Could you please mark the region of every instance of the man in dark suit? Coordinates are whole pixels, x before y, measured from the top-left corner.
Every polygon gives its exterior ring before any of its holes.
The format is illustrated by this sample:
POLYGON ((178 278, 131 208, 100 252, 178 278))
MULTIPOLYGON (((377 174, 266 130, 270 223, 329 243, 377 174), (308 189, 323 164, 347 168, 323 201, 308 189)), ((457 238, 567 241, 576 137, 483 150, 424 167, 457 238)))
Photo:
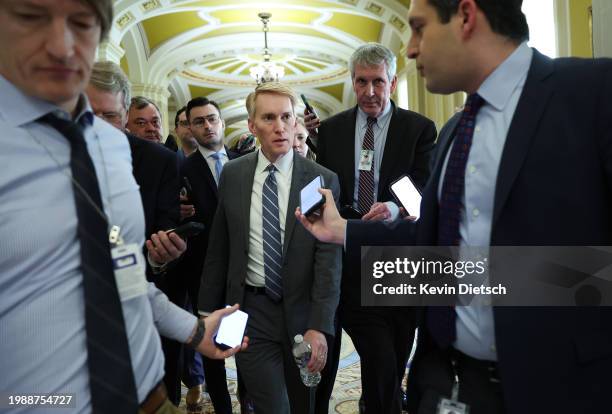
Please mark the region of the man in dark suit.
POLYGON ((219 203, 212 227, 198 304, 200 312, 210 312, 229 303, 238 302, 249 316, 247 330, 250 340, 249 347, 250 353, 236 360, 256 413, 308 413, 308 390, 301 382, 299 372, 291 353, 294 335, 300 334, 313 348, 308 370, 318 373, 325 365, 327 349, 326 335, 334 336, 333 319, 339 296, 340 251, 337 246, 318 242, 297 223, 292 213, 299 202, 299 190, 320 174, 327 185, 338 195, 337 176, 328 170, 292 152, 296 118, 294 110, 296 99, 292 90, 282 84, 270 82, 260 85, 247 99, 250 131, 260 139, 261 150, 232 161, 225 166, 219 188, 219 203))
MULTIPOLYGON (((181 166, 181 176, 187 178, 191 186, 187 201, 193 208, 193 214, 188 220, 204 224, 204 231, 192 238, 177 271, 195 312, 204 262, 208 246, 210 231, 218 199, 217 191, 219 175, 226 162, 239 156, 224 147, 224 124, 218 104, 203 97, 196 97, 189 102, 184 113, 193 135, 198 143, 196 150, 184 160, 181 166)), ((208 359, 203 357, 204 375, 208 391, 217 414, 231 414, 232 410, 231 401, 227 385, 224 361, 208 359)))
MULTIPOLYGON (((345 230, 347 250, 355 254, 359 245, 380 244, 458 245, 463 246, 574 246, 611 245, 612 241, 612 99, 612 64, 611 60, 550 59, 527 47, 528 28, 519 1, 485 1, 463 0, 452 5, 432 0, 413 0, 409 19, 413 34, 408 46, 409 57, 415 58, 429 90, 437 93, 468 92, 465 109, 450 120, 441 132, 432 177, 424 191, 419 224, 403 223, 390 227, 374 223, 346 222, 326 207, 324 221, 302 223, 325 240, 343 242, 345 230)), ((450 398, 453 381, 453 362, 459 379, 458 400, 471 406, 470 413, 598 413, 608 411, 612 361, 612 308, 606 307, 489 307, 480 305, 425 309, 421 321, 421 334, 409 380, 411 413, 434 413, 441 397, 450 398)), ((490 278, 495 280, 495 269, 509 264, 491 262, 490 278)))
MULTIPOLYGON (((429 168, 436 135, 435 127, 432 121, 414 112, 398 108, 390 98, 396 87, 396 56, 386 47, 376 43, 369 43, 357 48, 349 62, 357 106, 334 116, 320 123, 317 139, 317 162, 338 174, 341 186, 340 204, 345 210, 358 210, 365 220, 392 220, 398 216, 399 209, 395 204, 389 188, 393 181, 406 174, 410 176, 419 188, 423 188, 429 176, 429 168)), ((344 264, 342 280, 341 298, 338 314, 339 323, 335 342, 330 349, 330 362, 323 374, 323 380, 317 391, 317 414, 326 414, 339 362, 341 327, 349 334, 360 356, 363 393, 366 411, 370 413, 399 413, 401 409, 401 385, 414 337, 414 312, 405 308, 361 308, 359 275, 344 264)), ((306 114, 311 134, 316 134, 314 128, 319 124, 312 114, 306 114)))
MULTIPOLYGON (((173 275, 163 273, 163 267, 181 255, 186 249, 185 242, 175 245, 162 231, 177 227, 179 220, 179 180, 177 159, 175 154, 161 145, 126 133, 132 154, 133 175, 138 183, 145 216, 145 238, 150 238, 146 243, 149 259, 147 275, 169 298, 172 303, 182 306, 185 300, 185 294, 177 290, 173 275)), ((111 62, 96 62, 93 67, 91 79, 86 91, 95 113, 119 129, 125 131, 127 106, 130 101, 130 86, 127 78, 119 66, 111 62)), ((180 399, 180 361, 182 344, 162 336, 162 347, 165 357, 164 378, 170 401, 178 406, 180 399)))

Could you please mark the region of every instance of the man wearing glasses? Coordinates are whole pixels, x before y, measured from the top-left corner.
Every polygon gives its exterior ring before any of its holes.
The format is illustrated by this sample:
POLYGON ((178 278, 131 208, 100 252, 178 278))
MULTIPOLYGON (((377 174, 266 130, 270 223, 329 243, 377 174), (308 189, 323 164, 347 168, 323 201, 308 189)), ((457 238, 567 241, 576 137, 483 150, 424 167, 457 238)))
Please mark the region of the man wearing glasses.
POLYGON ((162 143, 162 128, 160 111, 154 102, 142 96, 137 96, 132 98, 128 112, 128 118, 127 127, 129 131, 140 138, 152 141, 158 143, 162 143))
MULTIPOLYGON (((197 97, 188 102, 185 113, 192 133, 198 144, 197 149, 181 164, 181 176, 187 177, 193 190, 189 196, 194 207, 195 213, 189 220, 205 224, 205 230, 191 240, 177 271, 186 283, 186 287, 191 304, 196 304, 202 270, 208 245, 209 234, 217 205, 217 188, 221 171, 226 162, 239 155, 226 149, 224 145, 224 132, 225 124, 222 118, 218 104, 203 97, 197 97)), ((205 380, 216 414, 232 414, 231 402, 227 386, 224 362, 203 358, 205 380)))

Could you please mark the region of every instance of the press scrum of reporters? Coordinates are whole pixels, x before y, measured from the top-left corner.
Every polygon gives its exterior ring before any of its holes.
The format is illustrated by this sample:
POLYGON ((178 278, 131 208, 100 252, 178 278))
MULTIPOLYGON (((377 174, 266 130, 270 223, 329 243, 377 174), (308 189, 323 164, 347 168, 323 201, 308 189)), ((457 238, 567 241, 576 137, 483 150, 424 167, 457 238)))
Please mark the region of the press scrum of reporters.
MULTIPOLYGON (((108 37, 113 21, 112 0, 7 0, 0 2, 0 160, 4 168, 0 178, 0 352, 0 408, 9 412, 44 412, 48 406, 61 406, 71 412, 168 413, 234 413, 332 413, 344 331, 359 357, 360 379, 354 411, 371 414, 447 414, 608 413, 612 382, 612 316, 605 291, 584 290, 578 305, 541 306, 483 301, 412 305, 365 300, 363 262, 370 245, 390 254, 401 246, 449 249, 461 256, 474 247, 488 253, 505 246, 569 246, 582 257, 579 272, 566 263, 545 268, 557 279, 577 286, 610 263, 603 251, 612 241, 612 63, 610 59, 549 58, 527 44, 529 29, 519 0, 412 0, 407 18, 411 29, 406 50, 429 92, 436 94, 466 93, 465 104, 438 131, 432 119, 397 105, 397 55, 382 43, 365 43, 355 48, 348 62, 354 107, 319 118, 316 99, 274 79, 261 80, 245 97, 248 132, 228 137, 223 107, 212 98, 198 95, 178 106, 172 135, 163 139, 166 112, 155 99, 133 95, 131 82, 118 64, 96 60, 96 48, 108 37), (229 382, 225 359, 235 357, 236 385, 229 382)), ((491 252, 490 277, 496 273, 491 252)))

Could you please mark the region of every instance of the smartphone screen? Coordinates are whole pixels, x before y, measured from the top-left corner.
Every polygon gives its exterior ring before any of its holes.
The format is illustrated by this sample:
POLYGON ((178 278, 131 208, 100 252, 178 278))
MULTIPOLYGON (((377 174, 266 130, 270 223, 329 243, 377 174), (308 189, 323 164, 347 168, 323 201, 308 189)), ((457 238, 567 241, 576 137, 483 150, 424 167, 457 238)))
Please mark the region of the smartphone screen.
POLYGON ((248 314, 240 310, 238 310, 222 319, 214 341, 217 343, 232 348, 238 346, 242 343, 248 319, 248 314))
POLYGON ((300 195, 300 207, 302 214, 307 215, 315 211, 319 206, 323 204, 324 198, 318 191, 319 188, 322 188, 323 184, 321 176, 317 176, 301 190, 300 195))
POLYGON ((420 213, 421 195, 411 180, 407 175, 402 177, 390 186, 392 191, 409 215, 419 218, 420 213))

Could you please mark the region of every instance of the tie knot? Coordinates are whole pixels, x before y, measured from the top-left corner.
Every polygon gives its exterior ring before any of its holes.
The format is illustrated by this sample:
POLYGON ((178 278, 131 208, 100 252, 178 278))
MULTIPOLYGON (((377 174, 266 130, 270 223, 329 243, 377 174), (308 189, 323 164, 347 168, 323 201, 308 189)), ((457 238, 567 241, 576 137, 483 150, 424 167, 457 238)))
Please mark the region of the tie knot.
POLYGON ((273 165, 275 164, 269 164, 266 168, 265 170, 269 172, 271 174, 272 174, 277 170, 275 166, 273 165))
POLYGON ((485 101, 479 94, 475 93, 468 96, 465 103, 464 110, 463 108, 464 113, 471 115, 476 115, 484 103, 485 101))
POLYGON ((368 127, 372 127, 373 125, 377 123, 377 118, 373 117, 368 117, 367 120, 367 125, 368 127))
POLYGON ((214 152, 214 153, 210 155, 213 159, 218 160, 220 160, 222 156, 222 153, 220 152, 214 152))

